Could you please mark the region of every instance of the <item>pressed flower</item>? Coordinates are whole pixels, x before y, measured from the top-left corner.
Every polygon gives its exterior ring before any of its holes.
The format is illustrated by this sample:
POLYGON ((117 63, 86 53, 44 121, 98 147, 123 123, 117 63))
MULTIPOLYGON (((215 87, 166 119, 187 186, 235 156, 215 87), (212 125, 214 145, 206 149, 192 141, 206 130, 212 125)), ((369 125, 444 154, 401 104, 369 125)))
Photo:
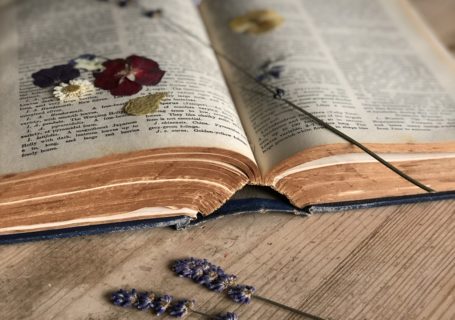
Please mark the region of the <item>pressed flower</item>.
POLYGON ((124 59, 120 59, 108 60, 102 64, 105 68, 102 72, 94 73, 95 81, 94 83, 96 87, 110 91, 113 96, 123 96, 132 95, 140 91, 143 85, 149 86, 158 84, 161 80, 165 73, 165 71, 161 70, 158 63, 150 59, 136 55, 132 55, 124 59))
POLYGON ((124 111, 129 114, 137 116, 150 114, 158 110, 161 101, 169 95, 165 92, 159 92, 145 96, 132 99, 127 102, 124 107, 124 111))
POLYGON ((53 92, 55 97, 62 101, 74 101, 79 99, 90 95, 94 93, 95 89, 93 85, 90 81, 86 80, 71 80, 68 84, 62 83, 58 86, 55 87, 53 92))
POLYGON ((283 23, 284 20, 282 16, 272 10, 266 9, 264 10, 259 10, 251 11, 241 16, 232 19, 229 23, 230 28, 235 32, 240 33, 260 34, 274 29, 283 23))
POLYGON ((75 67, 75 68, 90 71, 100 71, 104 68, 103 64, 106 60, 106 58, 100 57, 93 54, 83 54, 78 57, 69 61, 69 64, 75 67))
POLYGON ((76 69, 71 65, 67 64, 65 65, 58 65, 47 69, 43 69, 37 72, 32 74, 32 78, 34 79, 33 83, 38 86, 42 88, 50 87, 51 86, 62 82, 66 83, 80 76, 80 71, 76 69))

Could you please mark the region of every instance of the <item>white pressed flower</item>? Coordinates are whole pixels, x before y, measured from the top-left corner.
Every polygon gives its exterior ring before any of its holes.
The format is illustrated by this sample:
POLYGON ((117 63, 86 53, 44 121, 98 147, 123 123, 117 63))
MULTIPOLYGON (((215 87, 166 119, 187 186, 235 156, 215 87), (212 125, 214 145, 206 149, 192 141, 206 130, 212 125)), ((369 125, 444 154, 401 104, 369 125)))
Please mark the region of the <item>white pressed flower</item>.
POLYGON ((54 96, 58 98, 61 101, 76 101, 82 98, 93 94, 95 90, 94 86, 90 81, 86 80, 71 80, 68 84, 62 83, 54 88, 54 96))
POLYGON ((82 57, 74 59, 74 67, 78 69, 81 69, 91 71, 100 71, 104 68, 103 64, 106 60, 105 58, 97 57, 90 59, 82 57))

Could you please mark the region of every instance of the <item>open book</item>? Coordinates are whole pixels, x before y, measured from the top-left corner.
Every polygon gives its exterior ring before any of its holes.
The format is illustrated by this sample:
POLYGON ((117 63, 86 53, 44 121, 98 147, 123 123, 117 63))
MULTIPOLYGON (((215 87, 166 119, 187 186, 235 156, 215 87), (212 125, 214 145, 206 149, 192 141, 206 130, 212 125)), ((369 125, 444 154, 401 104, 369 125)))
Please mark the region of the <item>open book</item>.
MULTIPOLYGON (((199 13, 191 0, 137 1, 147 9, 161 9, 162 17, 146 17, 134 6, 118 7, 115 2, 88 0, 45 0, 39 1, 2 1, 0 15, 0 94, 2 98, 0 124, 0 235, 147 219, 208 216, 246 185, 258 185, 272 188, 287 198, 297 208, 320 204, 420 194, 426 192, 402 178, 357 148, 313 122, 266 91, 226 60, 218 57, 208 43, 251 75, 259 76, 265 65, 279 64, 281 75, 266 80, 268 84, 284 90, 286 98, 364 144, 409 175, 439 192, 455 190, 455 64, 406 1, 368 0, 329 1, 293 0, 207 0, 202 2, 199 13), (136 55, 153 59, 165 73, 158 85, 145 87, 133 96, 114 96, 108 91, 97 88, 96 95, 77 101, 60 101, 54 97, 52 88, 44 89, 35 85, 31 76, 39 70, 67 63, 70 59, 88 53, 114 59, 136 55), (132 116, 124 112, 124 105, 131 99, 157 93, 166 93, 156 112, 141 116, 132 116), (255 32, 258 25, 233 25, 234 19, 258 10, 271 10, 281 18, 279 25, 255 32)), ((93 72, 82 72, 81 78, 93 82, 93 72)))

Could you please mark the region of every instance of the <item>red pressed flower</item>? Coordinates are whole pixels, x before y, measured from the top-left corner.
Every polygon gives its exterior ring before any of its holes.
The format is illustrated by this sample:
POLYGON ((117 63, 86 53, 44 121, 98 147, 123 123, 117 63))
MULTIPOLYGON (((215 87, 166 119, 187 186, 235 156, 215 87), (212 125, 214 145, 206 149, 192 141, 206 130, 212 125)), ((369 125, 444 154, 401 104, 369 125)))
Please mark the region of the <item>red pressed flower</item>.
POLYGON ((142 85, 155 85, 159 83, 166 72, 161 70, 158 63, 150 59, 136 55, 132 55, 124 59, 120 59, 108 60, 102 64, 105 68, 102 72, 94 73, 95 80, 94 85, 99 88, 110 91, 113 96, 125 96, 132 95, 138 92, 142 89, 142 85))

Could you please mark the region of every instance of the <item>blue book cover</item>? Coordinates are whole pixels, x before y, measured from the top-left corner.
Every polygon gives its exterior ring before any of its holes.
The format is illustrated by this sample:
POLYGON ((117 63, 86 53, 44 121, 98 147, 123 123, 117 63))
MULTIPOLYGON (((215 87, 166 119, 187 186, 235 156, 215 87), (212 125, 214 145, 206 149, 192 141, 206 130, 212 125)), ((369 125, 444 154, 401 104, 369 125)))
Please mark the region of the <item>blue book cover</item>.
POLYGON ((238 192, 220 208, 213 213, 207 216, 198 215, 197 220, 184 216, 168 218, 162 218, 112 223, 41 231, 0 236, 0 244, 7 244, 60 238, 64 238, 97 234, 148 228, 169 227, 180 229, 190 228, 217 219, 233 215, 259 214, 270 213, 279 213, 305 216, 310 214, 331 213, 342 211, 360 209, 383 206, 442 200, 455 199, 455 191, 382 198, 314 205, 301 209, 294 207, 287 198, 267 187, 247 186, 238 192))

